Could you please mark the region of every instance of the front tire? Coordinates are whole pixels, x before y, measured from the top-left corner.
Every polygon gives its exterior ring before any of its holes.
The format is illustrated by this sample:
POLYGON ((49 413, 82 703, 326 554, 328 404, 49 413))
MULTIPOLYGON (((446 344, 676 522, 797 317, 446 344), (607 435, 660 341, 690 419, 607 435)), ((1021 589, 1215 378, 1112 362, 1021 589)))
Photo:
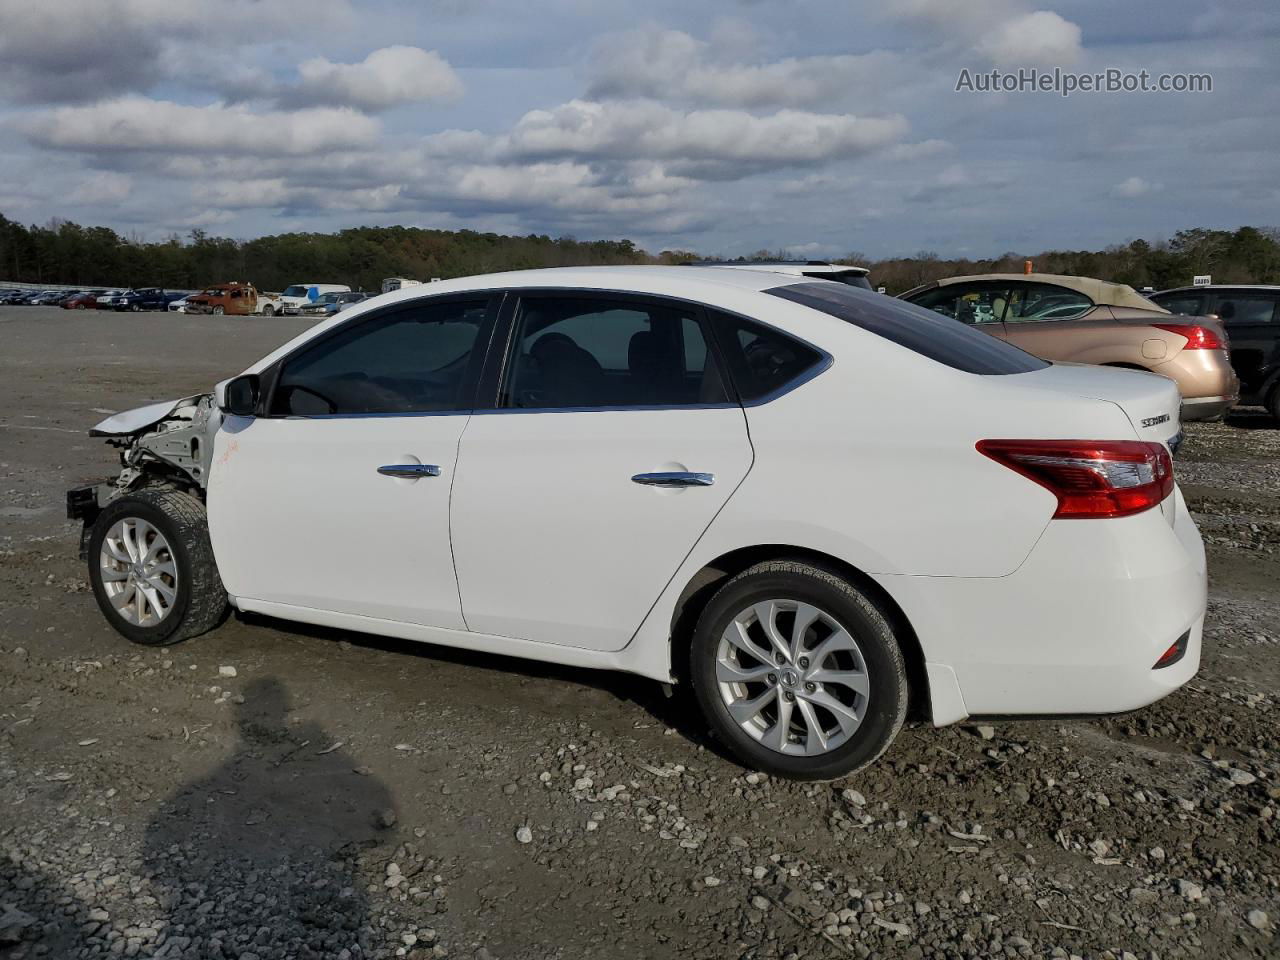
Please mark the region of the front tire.
POLYGON ((135 491, 108 504, 94 524, 88 550, 90 583, 99 606, 111 626, 132 642, 147 645, 169 645, 214 629, 228 611, 228 600, 214 561, 204 504, 194 496, 174 489, 159 487, 135 491))
POLYGON ((264 317, 269 318, 273 317, 275 313, 274 307, 270 304, 268 304, 263 307, 262 314, 264 317))
POLYGON ((908 700, 905 665, 900 647, 886 616, 870 598, 834 572, 800 561, 771 561, 755 565, 722 585, 699 616, 690 650, 689 673, 698 703, 714 733, 743 763, 774 775, 803 780, 824 780, 845 776, 873 762, 886 750, 904 723, 908 700))
POLYGON ((213 307, 211 313, 214 315, 224 315, 225 311, 224 307, 220 305, 213 307))

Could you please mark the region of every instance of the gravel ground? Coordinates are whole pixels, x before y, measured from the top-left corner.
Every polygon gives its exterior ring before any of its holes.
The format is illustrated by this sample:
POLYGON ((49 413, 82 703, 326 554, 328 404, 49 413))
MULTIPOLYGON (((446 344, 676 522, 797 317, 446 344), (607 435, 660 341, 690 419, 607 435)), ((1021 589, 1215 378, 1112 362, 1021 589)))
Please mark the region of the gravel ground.
POLYGON ((0 308, 0 766, 0 957, 358 958, 395 956, 484 958, 1115 957, 1275 957, 1280 950, 1280 854, 1275 813, 1280 802, 1280 432, 1260 414, 1240 413, 1224 425, 1193 425, 1178 470, 1210 553, 1211 607, 1201 674, 1169 699, 1131 715, 1099 719, 997 721, 939 730, 912 724, 876 768, 842 783, 802 786, 742 770, 704 739, 690 705, 647 682, 241 617, 190 643, 159 650, 131 647, 102 622, 76 557, 77 529, 61 513, 64 488, 111 472, 111 451, 83 431, 108 411, 202 390, 303 328, 299 321, 74 314, 38 308, 0 308))

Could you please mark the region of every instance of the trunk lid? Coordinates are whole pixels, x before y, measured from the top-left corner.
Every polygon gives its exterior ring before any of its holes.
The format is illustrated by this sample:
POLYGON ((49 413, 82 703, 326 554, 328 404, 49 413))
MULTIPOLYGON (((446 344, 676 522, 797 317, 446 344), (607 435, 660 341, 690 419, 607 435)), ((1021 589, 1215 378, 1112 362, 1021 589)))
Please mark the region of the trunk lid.
POLYGON ((1175 382, 1169 378, 1150 372, 1072 363, 1055 363, 1047 368, 1020 377, 1022 383, 1062 394, 1111 402, 1121 408, 1134 428, 1138 439, 1163 442, 1174 452, 1181 438, 1180 406, 1181 397, 1175 382))

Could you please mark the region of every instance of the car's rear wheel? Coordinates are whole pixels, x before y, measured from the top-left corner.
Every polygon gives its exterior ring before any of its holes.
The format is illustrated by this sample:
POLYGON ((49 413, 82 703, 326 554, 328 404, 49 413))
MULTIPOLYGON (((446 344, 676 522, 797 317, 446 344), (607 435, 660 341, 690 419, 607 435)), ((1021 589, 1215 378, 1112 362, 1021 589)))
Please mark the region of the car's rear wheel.
POLYGON ((886 616, 868 596, 834 572, 800 561, 772 561, 756 565, 729 580, 717 591, 699 617, 690 650, 690 675, 697 700, 714 733, 746 764, 772 774, 799 779, 830 779, 846 775, 874 761, 886 750, 902 726, 907 708, 906 672, 901 650, 886 616))
POLYGON ((268 304, 263 307, 262 314, 265 317, 269 318, 274 316, 275 311, 273 305, 268 304))
POLYGON ((95 522, 88 547, 90 581, 100 609, 113 627, 132 642, 149 645, 171 644, 208 631, 218 624, 228 611, 228 600, 213 558, 203 503, 195 497, 175 489, 161 487, 138 490, 108 504, 95 522))
POLYGON ((212 314, 217 315, 222 315, 225 313, 225 309, 221 305, 217 305, 212 308, 212 314))

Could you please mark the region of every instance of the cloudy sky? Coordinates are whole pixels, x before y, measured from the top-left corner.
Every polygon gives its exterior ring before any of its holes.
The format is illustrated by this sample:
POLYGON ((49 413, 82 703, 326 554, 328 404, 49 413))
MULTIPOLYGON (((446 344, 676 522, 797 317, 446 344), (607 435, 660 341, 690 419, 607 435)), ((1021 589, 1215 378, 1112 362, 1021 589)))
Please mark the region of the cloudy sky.
POLYGON ((731 2, 567 0, 0 0, 0 213, 27 223, 62 216, 156 239, 197 227, 231 237, 389 223, 598 238, 629 237, 649 249, 679 248, 724 255, 785 247, 797 255, 998 254, 1007 250, 1096 247, 1190 226, 1280 225, 1280 127, 1274 110, 1280 81, 1280 9, 1273 0, 1134 0, 966 0, 731 2), (1084 94, 955 92, 959 73, 1056 67, 1077 71, 1205 72, 1213 75, 1213 93, 1084 94))

